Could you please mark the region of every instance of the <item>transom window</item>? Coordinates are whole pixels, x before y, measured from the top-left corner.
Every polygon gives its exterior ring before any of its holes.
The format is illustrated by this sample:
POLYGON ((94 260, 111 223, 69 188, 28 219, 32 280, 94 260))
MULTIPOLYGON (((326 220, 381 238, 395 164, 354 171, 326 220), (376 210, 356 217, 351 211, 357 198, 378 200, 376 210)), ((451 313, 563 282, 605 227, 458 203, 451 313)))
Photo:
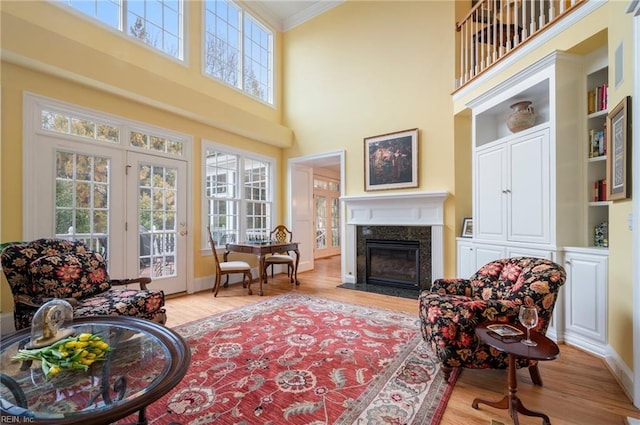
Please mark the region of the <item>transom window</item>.
POLYGON ((205 73, 241 90, 250 95, 273 105, 273 33, 248 12, 233 1, 225 0, 209 0, 205 3, 205 32, 204 36, 205 44, 205 73))
POLYGON ((117 126, 93 118, 80 116, 79 114, 70 113, 48 109, 43 109, 41 112, 41 118, 40 123, 43 130, 78 136, 103 142, 119 143, 120 130, 117 126))
POLYGON ((136 0, 132 1, 120 0, 60 0, 60 1, 93 18, 179 60, 183 60, 184 56, 184 0, 136 0))
POLYGON ((227 151, 207 142, 203 151, 204 164, 205 222, 203 228, 210 226, 215 244, 223 246, 227 243, 268 238, 272 225, 273 198, 272 189, 273 183, 272 178, 273 160, 254 157, 248 153, 227 151))

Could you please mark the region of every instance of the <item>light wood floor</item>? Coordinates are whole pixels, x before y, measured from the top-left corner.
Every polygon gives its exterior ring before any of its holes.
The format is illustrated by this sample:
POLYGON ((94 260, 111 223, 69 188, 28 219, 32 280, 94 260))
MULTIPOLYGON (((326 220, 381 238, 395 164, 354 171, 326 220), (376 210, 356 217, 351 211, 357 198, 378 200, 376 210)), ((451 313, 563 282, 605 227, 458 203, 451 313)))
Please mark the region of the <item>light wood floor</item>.
MULTIPOLYGON (((518 370, 518 394, 527 408, 544 412, 549 416, 553 425, 607 425, 624 424, 626 417, 640 418, 640 411, 634 407, 602 360, 570 346, 562 344, 560 358, 539 364, 544 383, 544 387, 533 386, 527 370, 518 370)), ((167 300, 167 326, 172 327, 208 316, 215 313, 246 305, 268 297, 293 291, 303 294, 315 295, 341 301, 397 311, 415 315, 419 314, 417 300, 406 299, 337 288, 341 282, 339 256, 315 261, 315 270, 299 274, 300 286, 292 288, 284 274, 278 275, 265 286, 263 298, 257 295, 257 284, 253 283, 254 295, 248 296, 240 284, 234 284, 220 290, 216 299, 210 291, 189 295, 173 297, 167 300)), ((474 398, 479 397, 498 400, 506 393, 506 371, 464 369, 456 383, 442 420, 441 425, 488 425, 494 419, 505 424, 513 424, 507 412, 482 405, 476 410, 470 406, 474 398)), ((519 415, 520 425, 541 424, 541 419, 519 415)))

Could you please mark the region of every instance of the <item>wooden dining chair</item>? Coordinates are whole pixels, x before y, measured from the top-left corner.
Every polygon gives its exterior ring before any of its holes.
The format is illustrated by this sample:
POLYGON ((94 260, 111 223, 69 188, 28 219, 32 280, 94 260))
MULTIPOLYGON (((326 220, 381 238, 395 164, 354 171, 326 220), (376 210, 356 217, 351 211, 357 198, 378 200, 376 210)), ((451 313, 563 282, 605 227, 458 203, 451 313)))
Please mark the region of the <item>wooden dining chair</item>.
MULTIPOLYGON (((292 284, 294 281, 294 258, 290 253, 285 251, 286 252, 274 253, 266 257, 265 257, 263 273, 263 280, 267 282, 267 271, 270 266, 271 268, 271 275, 273 279, 274 274, 273 269, 276 264, 287 265, 287 276, 290 277, 292 284)), ((282 243, 287 243, 293 241, 292 232, 284 225, 278 225, 270 232, 270 240, 282 243)))
POLYGON ((236 274, 243 273, 243 288, 248 287, 248 294, 252 295, 251 285, 252 279, 251 267, 247 262, 241 261, 226 261, 220 262, 216 250, 215 245, 209 225, 207 228, 208 232, 209 244, 213 253, 216 269, 216 274, 214 287, 212 289, 215 298, 217 296, 221 283, 222 275, 226 276, 225 288, 227 286, 230 273, 231 274, 236 274), (245 278, 248 278, 248 286, 245 280, 245 278))

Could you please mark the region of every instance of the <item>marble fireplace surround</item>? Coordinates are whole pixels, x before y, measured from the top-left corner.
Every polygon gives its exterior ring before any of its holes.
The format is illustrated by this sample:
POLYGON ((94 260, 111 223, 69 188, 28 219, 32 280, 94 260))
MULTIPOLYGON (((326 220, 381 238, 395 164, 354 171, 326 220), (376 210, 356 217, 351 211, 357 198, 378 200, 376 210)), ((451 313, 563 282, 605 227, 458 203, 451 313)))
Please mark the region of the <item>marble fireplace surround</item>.
POLYGON ((431 280, 444 277, 444 203, 448 196, 448 192, 440 192, 415 192, 389 193, 370 195, 345 196, 340 198, 346 205, 346 234, 344 239, 343 256, 343 283, 357 283, 357 226, 431 226, 431 280))

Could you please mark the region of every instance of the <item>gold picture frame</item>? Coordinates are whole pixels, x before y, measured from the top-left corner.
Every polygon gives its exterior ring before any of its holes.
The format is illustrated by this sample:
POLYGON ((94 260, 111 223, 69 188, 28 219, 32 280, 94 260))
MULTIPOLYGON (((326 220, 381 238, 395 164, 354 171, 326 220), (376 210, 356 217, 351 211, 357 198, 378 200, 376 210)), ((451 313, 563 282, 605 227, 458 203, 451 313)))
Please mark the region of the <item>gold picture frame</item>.
POLYGON ((364 138, 365 180, 365 191, 418 187, 418 128, 364 138))
POLYGON ((607 182, 607 200, 616 200, 627 199, 630 195, 630 185, 631 179, 630 172, 631 168, 629 150, 629 142, 631 130, 631 126, 629 113, 631 104, 631 97, 627 96, 606 116, 607 148, 607 160, 606 164, 607 182))

